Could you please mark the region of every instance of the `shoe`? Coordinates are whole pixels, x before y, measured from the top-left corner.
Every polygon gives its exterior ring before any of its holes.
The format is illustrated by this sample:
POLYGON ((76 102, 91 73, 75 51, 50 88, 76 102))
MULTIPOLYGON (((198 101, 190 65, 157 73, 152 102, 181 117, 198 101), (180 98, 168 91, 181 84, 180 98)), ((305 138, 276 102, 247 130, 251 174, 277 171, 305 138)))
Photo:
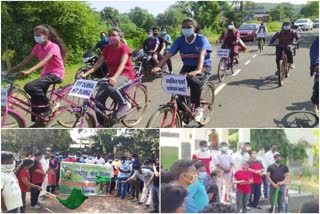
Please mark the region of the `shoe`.
POLYGON ((288 64, 289 69, 295 69, 295 65, 292 63, 293 64, 288 64))
POLYGON ((41 207, 37 205, 33 206, 30 207, 33 209, 40 209, 41 207))
POLYGON ((138 204, 141 205, 144 203, 139 201, 138 204))
POLYGON ((119 107, 117 112, 116 115, 117 118, 120 118, 126 115, 126 114, 131 108, 131 104, 129 103, 125 103, 127 104, 121 105, 119 103, 119 107))
POLYGON ((50 110, 49 108, 48 110, 40 114, 41 117, 48 117, 52 112, 51 108, 50 110))
POLYGON ((263 209, 259 206, 255 206, 257 207, 253 207, 256 209, 263 209))
POLYGON ((247 206, 247 210, 251 210, 251 208, 247 206))
POLYGON ((195 110, 195 117, 194 117, 196 122, 201 122, 203 118, 203 108, 199 107, 195 110))

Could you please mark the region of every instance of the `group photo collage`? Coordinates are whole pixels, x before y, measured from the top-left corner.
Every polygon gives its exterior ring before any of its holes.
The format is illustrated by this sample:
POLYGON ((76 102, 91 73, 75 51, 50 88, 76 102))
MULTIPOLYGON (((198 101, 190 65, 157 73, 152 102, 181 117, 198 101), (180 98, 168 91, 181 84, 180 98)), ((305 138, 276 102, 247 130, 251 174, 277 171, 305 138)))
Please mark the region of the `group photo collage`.
POLYGON ((241 1, 223 0, 199 1, 155 0, 31 1, 1 0, 1 118, 0 122, 1 178, 1 213, 319 213, 319 46, 319 0, 257 0, 241 1))

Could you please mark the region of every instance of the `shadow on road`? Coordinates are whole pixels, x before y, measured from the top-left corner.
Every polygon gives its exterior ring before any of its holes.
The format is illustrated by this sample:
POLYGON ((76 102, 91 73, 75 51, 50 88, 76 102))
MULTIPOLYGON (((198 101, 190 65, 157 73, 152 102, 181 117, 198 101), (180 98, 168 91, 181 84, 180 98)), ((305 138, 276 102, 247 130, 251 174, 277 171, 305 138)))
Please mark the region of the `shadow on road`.
POLYGON ((307 101, 303 102, 300 102, 292 103, 291 106, 286 107, 287 110, 294 111, 304 110, 307 111, 313 111, 313 105, 311 101, 307 101))
POLYGON ((239 81, 236 81, 228 83, 228 85, 243 86, 241 85, 246 86, 260 90, 270 90, 278 88, 278 81, 277 76, 273 75, 267 77, 259 79, 247 79, 239 81))
POLYGON ((294 111, 296 112, 291 112, 286 115, 285 116, 284 118, 280 120, 274 119, 274 123, 275 123, 277 127, 282 128, 313 128, 317 127, 319 123, 319 119, 313 112, 301 111, 294 111))

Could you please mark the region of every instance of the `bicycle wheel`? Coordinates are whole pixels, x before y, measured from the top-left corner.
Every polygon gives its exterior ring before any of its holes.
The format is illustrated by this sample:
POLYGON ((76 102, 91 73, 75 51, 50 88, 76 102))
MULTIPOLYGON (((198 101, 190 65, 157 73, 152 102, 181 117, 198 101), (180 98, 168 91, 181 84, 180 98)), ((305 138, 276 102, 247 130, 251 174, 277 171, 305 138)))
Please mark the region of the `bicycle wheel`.
POLYGON ((171 124, 173 120, 173 110, 174 110, 172 106, 167 106, 167 105, 159 108, 153 115, 148 122, 146 128, 180 128, 182 127, 181 120, 180 116, 178 112, 175 115, 175 121, 172 127, 171 124))
POLYGON ((147 90, 143 87, 141 85, 137 85, 130 89, 127 93, 126 100, 130 102, 132 108, 124 119, 121 121, 126 127, 131 128, 137 125, 142 119, 148 103, 148 97, 147 90))
POLYGON ((282 59, 280 62, 280 69, 278 73, 278 82, 279 86, 282 86, 283 85, 283 81, 285 73, 286 68, 286 64, 282 59))
POLYGON ((4 116, 4 112, 2 110, 1 112, 1 119, 2 125, 1 123, 1 128, 24 128, 24 124, 20 117, 16 114, 14 112, 8 111, 4 122, 2 121, 4 116))
POLYGON ((215 88, 212 82, 207 82, 203 87, 201 94, 201 102, 200 104, 203 109, 203 120, 199 122, 198 123, 203 126, 207 124, 210 120, 214 109, 215 88))
POLYGON ((222 58, 221 58, 218 65, 218 77, 220 82, 221 82, 226 78, 227 70, 225 61, 228 59, 222 58))
MULTIPOLYGON (((31 100, 29 95, 23 90, 19 88, 15 88, 12 92, 10 96, 16 97, 17 98, 29 104, 27 105, 29 106, 22 104, 22 106, 23 106, 30 111, 31 109, 31 100)), ((20 113, 22 115, 20 116, 26 117, 28 114, 28 112, 16 106, 15 104, 19 104, 19 101, 15 99, 11 99, 11 102, 13 103, 8 104, 8 107, 20 113)))

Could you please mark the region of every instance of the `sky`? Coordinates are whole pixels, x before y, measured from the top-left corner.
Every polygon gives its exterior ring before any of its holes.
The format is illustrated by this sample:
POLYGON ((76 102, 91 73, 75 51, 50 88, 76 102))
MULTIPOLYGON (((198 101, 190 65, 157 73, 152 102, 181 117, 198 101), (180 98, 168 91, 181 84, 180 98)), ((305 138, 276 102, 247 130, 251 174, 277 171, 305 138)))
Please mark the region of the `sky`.
MULTIPOLYGON (((146 9, 152 14, 156 16, 157 15, 164 12, 168 7, 176 2, 175 0, 167 1, 169 0, 148 0, 150 1, 142 0, 134 0, 130 1, 126 0, 111 1, 107 0, 102 0, 96 1, 98 0, 94 1, 88 1, 89 5, 93 8, 94 8, 98 11, 101 11, 104 7, 108 6, 112 7, 116 9, 121 13, 125 13, 130 11, 129 10, 135 7, 140 7, 146 9)), ((307 0, 296 0, 292 1, 288 0, 277 0, 276 3, 283 2, 290 2, 294 4, 303 4, 307 2, 307 0)), ((274 0, 253 0, 254 2, 259 3, 273 3, 276 1, 274 0)))

